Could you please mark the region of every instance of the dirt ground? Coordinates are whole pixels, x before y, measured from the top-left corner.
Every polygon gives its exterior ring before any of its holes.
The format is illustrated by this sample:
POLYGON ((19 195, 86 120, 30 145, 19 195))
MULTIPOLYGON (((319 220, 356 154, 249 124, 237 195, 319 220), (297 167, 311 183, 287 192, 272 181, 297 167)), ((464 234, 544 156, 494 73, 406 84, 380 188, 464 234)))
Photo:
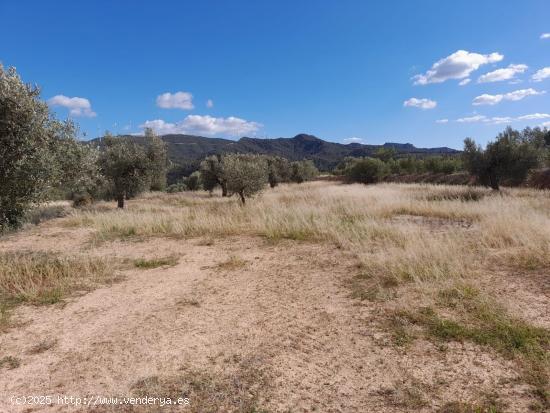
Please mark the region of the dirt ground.
MULTIPOLYGON (((0 250, 53 250, 63 252, 87 251, 94 254, 119 258, 148 258, 172 255, 178 257, 178 265, 151 269, 128 268, 121 270, 123 281, 68 299, 54 306, 21 306, 14 312, 18 326, 0 335, 0 355, 16 356, 22 363, 17 369, 0 369, 0 412, 94 411, 94 409, 67 405, 13 405, 11 396, 39 395, 70 396, 129 396, 138 381, 152 377, 173 377, 192 371, 219 378, 227 371, 241 368, 238 360, 255 360, 252 369, 265 380, 258 391, 258 407, 270 412, 367 412, 436 411, 450 401, 470 401, 484 393, 497 395, 506 405, 505 411, 527 411, 529 399, 512 362, 472 344, 450 343, 445 351, 428 341, 418 340, 405 349, 391 345, 391 336, 381 325, 380 316, 385 309, 377 303, 350 298, 349 281, 357 271, 353 256, 329 244, 289 241, 273 243, 254 237, 236 237, 214 240, 198 238, 183 240, 161 238, 144 241, 106 242, 92 247, 89 241, 91 230, 61 227, 52 221, 5 238, 0 243, 0 250), (43 341, 51 344, 39 353, 32 349, 43 341)), ((548 307, 548 288, 533 289, 532 281, 515 277, 511 293, 540 303, 539 309, 548 307)), ((191 403, 198 412, 203 401, 191 399, 191 403)), ((517 307, 529 313, 529 306, 520 302, 517 307)))

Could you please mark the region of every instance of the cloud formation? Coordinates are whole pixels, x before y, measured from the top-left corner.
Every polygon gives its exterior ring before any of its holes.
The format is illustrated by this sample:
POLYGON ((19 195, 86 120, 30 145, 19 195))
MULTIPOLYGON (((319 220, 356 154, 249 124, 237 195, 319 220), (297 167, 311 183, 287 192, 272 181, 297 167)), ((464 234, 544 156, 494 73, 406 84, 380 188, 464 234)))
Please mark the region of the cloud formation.
POLYGON ((540 39, 544 40, 545 39, 550 39, 550 33, 543 33, 542 35, 541 33, 540 39))
POLYGON ((422 75, 417 75, 412 78, 415 85, 424 85, 434 83, 441 83, 451 79, 463 79, 469 77, 472 72, 476 70, 481 66, 490 63, 500 62, 505 56, 495 52, 487 55, 469 52, 464 50, 459 50, 454 53, 438 61, 432 65, 431 69, 422 75))
POLYGON ((497 124, 510 123, 519 121, 540 120, 546 119, 550 119, 550 114, 542 113, 534 113, 516 117, 488 117, 484 115, 476 115, 457 119, 456 122, 463 123, 476 123, 497 124))
POLYGON ((532 80, 535 82, 540 82, 544 80, 545 79, 550 77, 550 67, 546 67, 544 68, 539 70, 532 76, 532 80))
POLYGON ((212 99, 208 99, 206 103, 206 107, 208 108, 212 108, 214 105, 214 103, 212 99))
POLYGON ((168 92, 160 95, 156 98, 156 103, 158 107, 166 109, 175 109, 190 110, 194 108, 192 101, 193 97, 192 93, 179 91, 173 94, 168 92))
POLYGON ((445 118, 446 119, 440 119, 436 120, 436 123, 441 124, 445 124, 449 122, 449 120, 445 118))
POLYGON ((95 117, 97 114, 92 110, 90 101, 88 99, 79 97, 69 97, 62 95, 56 95, 47 101, 48 104, 53 107, 57 106, 64 107, 69 109, 69 114, 73 116, 81 117, 95 117))
POLYGON ((524 89, 518 90, 504 94, 499 94, 493 95, 487 94, 483 94, 474 98, 472 103, 474 106, 485 105, 494 105, 499 103, 504 100, 513 101, 518 101, 523 99, 528 96, 539 95, 546 93, 545 91, 538 91, 534 89, 530 88, 528 89, 524 89))
POLYGON ((464 86, 470 83, 471 81, 471 79, 469 78, 467 78, 465 79, 460 82, 459 83, 460 86, 464 86))
POLYGON ((437 102, 429 99, 423 98, 419 99, 414 97, 404 101, 403 106, 406 107, 415 107, 426 110, 427 109, 432 109, 436 107, 437 106, 437 102))
POLYGON ((141 125, 140 128, 150 127, 157 133, 161 135, 168 134, 189 134, 211 136, 229 136, 233 137, 253 134, 259 130, 262 126, 260 123, 248 121, 236 117, 218 118, 205 115, 189 115, 179 122, 173 123, 166 122, 160 119, 154 120, 148 120, 141 125))
POLYGON ((528 66, 524 64, 512 64, 505 68, 501 68, 487 73, 483 75, 478 78, 478 83, 485 83, 502 81, 514 79, 517 74, 524 73, 528 68, 528 66))

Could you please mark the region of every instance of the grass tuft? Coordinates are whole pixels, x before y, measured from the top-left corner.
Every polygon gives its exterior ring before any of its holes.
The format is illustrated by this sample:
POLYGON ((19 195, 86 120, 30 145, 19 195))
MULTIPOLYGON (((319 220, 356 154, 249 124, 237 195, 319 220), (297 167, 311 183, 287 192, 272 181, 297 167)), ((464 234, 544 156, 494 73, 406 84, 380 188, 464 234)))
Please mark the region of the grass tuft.
POLYGON ((138 268, 145 269, 151 269, 161 267, 169 267, 177 265, 179 261, 178 257, 172 255, 172 256, 148 259, 138 259, 134 261, 134 266, 138 268))

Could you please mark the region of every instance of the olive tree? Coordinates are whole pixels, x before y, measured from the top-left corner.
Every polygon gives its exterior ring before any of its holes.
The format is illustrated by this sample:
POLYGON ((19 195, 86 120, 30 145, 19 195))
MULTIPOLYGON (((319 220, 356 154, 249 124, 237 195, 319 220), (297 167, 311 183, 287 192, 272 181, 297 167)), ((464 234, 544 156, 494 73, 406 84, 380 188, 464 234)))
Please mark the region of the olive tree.
POLYGON ((161 191, 165 190, 167 182, 166 173, 167 175, 168 162, 166 145, 162 139, 150 128, 145 129, 146 148, 148 157, 149 157, 151 170, 151 178, 150 189, 156 191, 161 191))
POLYGON ((243 205, 246 203, 246 198, 251 197, 259 192, 264 188, 268 181, 268 170, 267 163, 264 157, 256 155, 229 154, 223 156, 223 167, 229 194, 238 194, 243 205))
POLYGON ((111 193, 117 201, 118 208, 124 208, 124 201, 133 197, 150 187, 151 171, 151 161, 147 154, 146 150, 143 146, 124 138, 116 138, 108 134, 104 139, 104 148, 99 157, 99 164, 102 172, 109 182, 111 187, 111 193))
POLYGON ((200 172, 202 185, 205 190, 209 191, 213 191, 214 188, 219 185, 222 190, 222 196, 227 196, 228 192, 223 159, 222 155, 214 155, 206 157, 201 163, 199 170, 200 172))
POLYGON ((0 64, 0 231, 19 226, 25 213, 32 205, 45 199, 54 182, 55 176, 55 157, 51 149, 58 134, 62 130, 63 124, 55 120, 50 114, 46 103, 40 100, 40 92, 37 87, 24 83, 13 68, 4 69, 0 64))
POLYGON ((287 159, 281 157, 275 156, 266 156, 265 159, 267 163, 268 173, 268 181, 271 188, 276 187, 279 183, 284 182, 289 182, 292 175, 292 169, 290 163, 287 159))
POLYGON ((529 133, 517 131, 508 126, 504 131, 497 136, 495 141, 489 142, 484 150, 468 137, 464 142, 463 161, 466 168, 472 175, 476 176, 481 184, 489 186, 495 190, 499 190, 502 179, 506 179, 513 184, 518 184, 524 181, 530 170, 540 165, 540 156, 541 152, 537 142, 531 139, 529 133))

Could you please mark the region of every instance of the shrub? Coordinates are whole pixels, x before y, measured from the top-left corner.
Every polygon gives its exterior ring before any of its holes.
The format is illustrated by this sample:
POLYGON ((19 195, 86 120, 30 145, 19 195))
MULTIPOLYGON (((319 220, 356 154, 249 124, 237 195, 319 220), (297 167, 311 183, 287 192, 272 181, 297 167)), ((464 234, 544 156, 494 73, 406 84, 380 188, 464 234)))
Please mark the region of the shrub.
POLYGON ((291 163, 291 175, 290 179, 292 182, 299 183, 305 182, 311 180, 316 177, 319 173, 318 169, 314 165, 313 161, 309 160, 304 160, 302 161, 296 161, 291 163))
POLYGON ((348 182, 355 183, 363 183, 365 184, 377 182, 389 173, 389 169, 385 163, 379 159, 373 158, 357 158, 356 160, 350 161, 344 170, 344 174, 348 182))
POLYGON ((201 175, 199 171, 195 171, 188 177, 184 179, 184 184, 186 188, 186 190, 192 191, 196 191, 200 189, 201 189, 201 175))

